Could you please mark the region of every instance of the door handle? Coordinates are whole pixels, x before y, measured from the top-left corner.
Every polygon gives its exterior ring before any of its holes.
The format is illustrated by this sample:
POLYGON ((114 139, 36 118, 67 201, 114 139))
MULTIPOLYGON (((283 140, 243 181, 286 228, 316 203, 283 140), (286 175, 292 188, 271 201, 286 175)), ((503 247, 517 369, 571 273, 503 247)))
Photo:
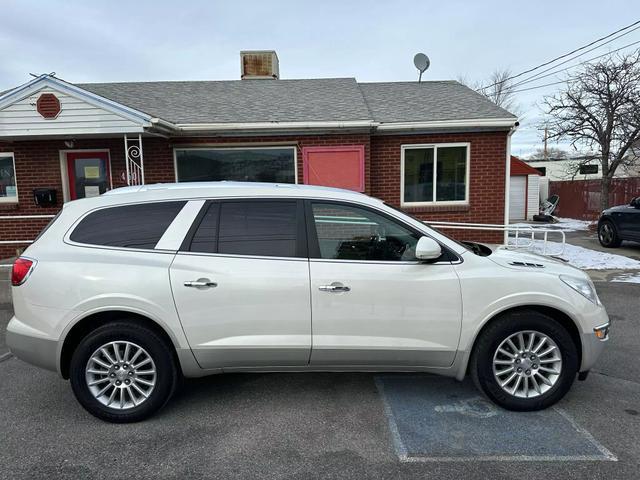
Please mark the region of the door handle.
POLYGON ((344 292, 348 292, 350 291, 350 287, 346 286, 339 282, 334 282, 329 285, 323 285, 319 286, 319 290, 322 291, 335 293, 344 292))
POLYGON ((213 288, 217 287, 217 283, 205 278, 201 278, 195 281, 185 281, 184 284, 185 287, 191 287, 200 289, 213 288))

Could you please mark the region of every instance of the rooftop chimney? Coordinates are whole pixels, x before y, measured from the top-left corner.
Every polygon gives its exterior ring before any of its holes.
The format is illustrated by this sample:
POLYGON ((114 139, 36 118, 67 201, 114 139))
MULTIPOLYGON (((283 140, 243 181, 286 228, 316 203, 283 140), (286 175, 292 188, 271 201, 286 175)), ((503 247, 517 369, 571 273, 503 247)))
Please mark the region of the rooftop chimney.
POLYGON ((241 61, 241 79, 279 79, 279 61, 275 50, 261 50, 259 51, 240 51, 241 61))

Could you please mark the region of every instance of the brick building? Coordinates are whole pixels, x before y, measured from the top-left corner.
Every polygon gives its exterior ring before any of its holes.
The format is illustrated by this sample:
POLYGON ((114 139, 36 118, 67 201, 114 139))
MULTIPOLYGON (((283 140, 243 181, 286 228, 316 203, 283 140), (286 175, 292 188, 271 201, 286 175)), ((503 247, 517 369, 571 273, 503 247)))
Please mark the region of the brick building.
MULTIPOLYGON (((424 220, 503 224, 505 217, 510 134, 517 125, 517 118, 456 81, 358 83, 354 78, 279 80, 277 57, 274 52, 242 52, 242 80, 222 81, 71 84, 51 75, 43 75, 0 95, 0 258, 10 256, 27 245, 67 201, 98 195, 110 189, 130 184, 184 181, 225 180, 310 183, 354 189, 380 198, 424 220)), ((458 230, 453 236, 500 242, 501 233, 458 230)))

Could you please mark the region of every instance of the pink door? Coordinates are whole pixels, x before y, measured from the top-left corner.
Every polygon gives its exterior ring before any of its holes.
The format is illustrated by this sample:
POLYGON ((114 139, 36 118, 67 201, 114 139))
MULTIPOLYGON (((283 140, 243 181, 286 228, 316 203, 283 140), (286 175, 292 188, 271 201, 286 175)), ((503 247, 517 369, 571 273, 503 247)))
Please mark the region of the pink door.
POLYGON ((363 192, 365 188, 364 161, 364 145, 349 145, 345 146, 317 147, 303 147, 303 172, 305 184, 328 186, 363 192))

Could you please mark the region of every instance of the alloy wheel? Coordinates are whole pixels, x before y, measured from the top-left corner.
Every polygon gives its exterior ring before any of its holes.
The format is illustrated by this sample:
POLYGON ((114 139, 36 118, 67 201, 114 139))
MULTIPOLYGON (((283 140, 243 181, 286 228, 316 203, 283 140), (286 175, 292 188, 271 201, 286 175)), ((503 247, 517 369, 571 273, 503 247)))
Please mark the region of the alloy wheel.
POLYGON ((103 345, 94 351, 87 363, 85 373, 86 384, 94 398, 107 407, 119 410, 129 409, 139 406, 147 400, 156 386, 157 375, 156 366, 153 359, 145 349, 134 343, 127 341, 114 341, 103 345))
POLYGON ((612 226, 607 223, 605 223, 601 226, 600 231, 600 238, 603 243, 608 244, 612 243, 614 236, 614 234, 612 226))
POLYGON ((549 336, 537 331, 527 330, 514 333, 500 343, 493 356, 493 371, 495 379, 502 390, 513 396, 520 398, 532 398, 542 395, 553 387, 560 377, 562 370, 562 356, 558 346, 549 336))

